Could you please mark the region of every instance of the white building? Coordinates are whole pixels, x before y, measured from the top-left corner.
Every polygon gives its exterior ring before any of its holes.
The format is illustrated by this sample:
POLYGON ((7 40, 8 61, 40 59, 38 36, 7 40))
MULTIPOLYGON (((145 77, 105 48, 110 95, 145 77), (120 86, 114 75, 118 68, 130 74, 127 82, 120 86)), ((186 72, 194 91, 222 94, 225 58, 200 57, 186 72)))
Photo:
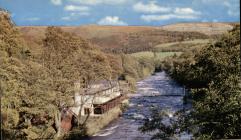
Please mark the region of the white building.
POLYGON ((86 91, 80 91, 80 84, 76 84, 76 89, 75 98, 75 102, 74 106, 70 108, 73 113, 78 116, 78 115, 85 116, 83 115, 97 116, 102 114, 106 112, 110 109, 119 105, 124 98, 120 91, 119 84, 117 81, 110 81, 112 82, 106 81, 100 81, 100 82, 92 84, 87 89, 83 89, 86 91))

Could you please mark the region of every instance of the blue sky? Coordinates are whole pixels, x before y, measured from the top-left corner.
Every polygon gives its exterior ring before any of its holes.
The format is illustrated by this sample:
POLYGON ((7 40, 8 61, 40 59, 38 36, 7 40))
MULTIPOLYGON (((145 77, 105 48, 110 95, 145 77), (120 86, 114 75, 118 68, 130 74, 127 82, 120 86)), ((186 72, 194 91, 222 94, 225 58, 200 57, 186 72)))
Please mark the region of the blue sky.
POLYGON ((101 25, 117 25, 121 26, 126 25, 148 25, 153 26, 164 25, 179 22, 240 22, 240 13, 239 0, 0 0, 0 7, 10 11, 12 18, 17 25, 67 25, 65 26, 74 25, 96 24, 101 25))

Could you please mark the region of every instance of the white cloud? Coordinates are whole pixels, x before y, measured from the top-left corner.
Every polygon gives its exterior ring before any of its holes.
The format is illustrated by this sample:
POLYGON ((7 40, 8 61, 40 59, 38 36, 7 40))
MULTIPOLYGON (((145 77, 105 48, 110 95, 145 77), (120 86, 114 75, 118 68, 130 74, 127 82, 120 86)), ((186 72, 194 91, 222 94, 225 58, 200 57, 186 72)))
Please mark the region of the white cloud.
POLYGON ((221 5, 220 4, 222 5, 224 2, 229 1, 231 0, 195 0, 192 2, 204 4, 210 5, 209 4, 221 5))
POLYGON ((195 19, 198 17, 191 15, 184 15, 170 14, 166 14, 164 15, 143 15, 142 14, 141 19, 148 22, 155 21, 165 20, 176 19, 195 19))
POLYGON ((239 11, 232 10, 228 10, 228 15, 233 16, 239 16, 240 12, 239 14, 239 11))
POLYGON ((68 0, 71 2, 80 3, 78 4, 93 5, 101 4, 116 5, 123 4, 131 1, 129 0, 68 0))
MULTIPOLYGON (((132 1, 137 1, 135 0, 66 0, 67 2, 79 4, 90 5, 106 4, 109 5, 116 5, 125 4, 132 1)), ((57 5, 62 5, 63 0, 50 0, 52 4, 57 5)))
POLYGON ((217 19, 213 19, 212 22, 218 22, 218 20, 217 19))
POLYGON ((184 15, 200 15, 201 13, 197 11, 195 11, 191 8, 175 8, 174 14, 175 12, 175 14, 184 15))
POLYGON ((79 12, 77 13, 70 13, 70 16, 74 17, 83 16, 87 16, 91 14, 88 12, 79 12))
POLYGON ((85 6, 78 6, 72 5, 68 5, 64 7, 64 10, 67 11, 74 11, 85 12, 89 11, 89 7, 85 6))
POLYGON ((64 16, 66 17, 62 17, 61 20, 63 20, 67 21, 72 20, 71 17, 72 16, 64 16))
POLYGON ((122 26, 125 25, 129 25, 123 21, 121 21, 119 17, 115 16, 111 17, 113 16, 106 16, 106 17, 102 19, 97 23, 100 25, 118 25, 122 26))
MULTIPOLYGON (((232 5, 229 1, 225 1, 223 4, 224 6, 228 8, 227 14, 230 16, 239 16, 240 12, 240 10, 239 5, 233 4, 232 5)), ((240 3, 238 1, 234 1, 234 3, 240 3)))
POLYGON ((166 12, 170 12, 171 10, 171 8, 167 7, 162 7, 158 5, 157 5, 155 1, 152 1, 147 4, 145 4, 141 2, 136 3, 133 7, 134 11, 145 13, 153 13, 166 12))
POLYGON ((65 16, 60 19, 63 20, 68 21, 75 20, 79 19, 79 17, 86 16, 90 15, 90 13, 86 12, 72 12, 74 13, 70 13, 69 16, 65 16))
POLYGON ((201 15, 201 12, 199 12, 187 7, 188 8, 180 8, 176 7, 174 11, 167 14, 157 15, 143 15, 142 14, 141 19, 148 22, 155 21, 165 20, 176 19, 195 19, 199 18, 199 15, 201 15))
POLYGON ((219 0, 201 0, 202 3, 206 3, 207 4, 212 3, 216 3, 221 1, 219 0))
POLYGON ((201 2, 202 4, 211 5, 211 4, 216 6, 225 6, 227 9, 227 14, 230 16, 234 17, 238 17, 240 14, 240 8, 239 6, 240 0, 195 0, 196 3, 200 3, 201 2))
POLYGON ((208 20, 206 19, 204 19, 200 22, 208 22, 208 20))
POLYGON ((227 7, 231 7, 232 6, 228 1, 224 1, 223 5, 227 7))
POLYGON ((30 18, 26 18, 27 21, 37 21, 41 19, 37 17, 32 17, 30 18))
POLYGON ((62 4, 62 0, 51 0, 51 3, 55 5, 61 5, 62 4))

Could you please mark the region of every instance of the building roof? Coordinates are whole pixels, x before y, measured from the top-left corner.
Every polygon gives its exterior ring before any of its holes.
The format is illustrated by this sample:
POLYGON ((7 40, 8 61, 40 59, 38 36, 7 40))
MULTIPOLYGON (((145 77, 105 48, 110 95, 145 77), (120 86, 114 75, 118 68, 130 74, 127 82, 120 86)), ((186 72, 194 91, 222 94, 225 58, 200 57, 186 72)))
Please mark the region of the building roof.
POLYGON ((85 95, 90 95, 99 94, 104 93, 102 92, 113 88, 117 86, 118 86, 118 81, 113 81, 101 80, 103 81, 98 81, 90 85, 88 88, 84 89, 85 93, 84 91, 85 95))

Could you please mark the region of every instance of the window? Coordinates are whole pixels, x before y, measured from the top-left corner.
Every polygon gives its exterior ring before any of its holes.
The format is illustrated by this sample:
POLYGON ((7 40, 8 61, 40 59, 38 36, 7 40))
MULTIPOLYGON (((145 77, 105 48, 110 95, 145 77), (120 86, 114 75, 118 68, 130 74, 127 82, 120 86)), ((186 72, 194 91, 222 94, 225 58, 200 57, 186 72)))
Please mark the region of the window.
POLYGON ((85 115, 89 115, 90 113, 90 108, 84 108, 84 111, 85 115))
POLYGON ((96 107, 94 110, 94 114, 102 114, 102 112, 101 107, 96 107))

